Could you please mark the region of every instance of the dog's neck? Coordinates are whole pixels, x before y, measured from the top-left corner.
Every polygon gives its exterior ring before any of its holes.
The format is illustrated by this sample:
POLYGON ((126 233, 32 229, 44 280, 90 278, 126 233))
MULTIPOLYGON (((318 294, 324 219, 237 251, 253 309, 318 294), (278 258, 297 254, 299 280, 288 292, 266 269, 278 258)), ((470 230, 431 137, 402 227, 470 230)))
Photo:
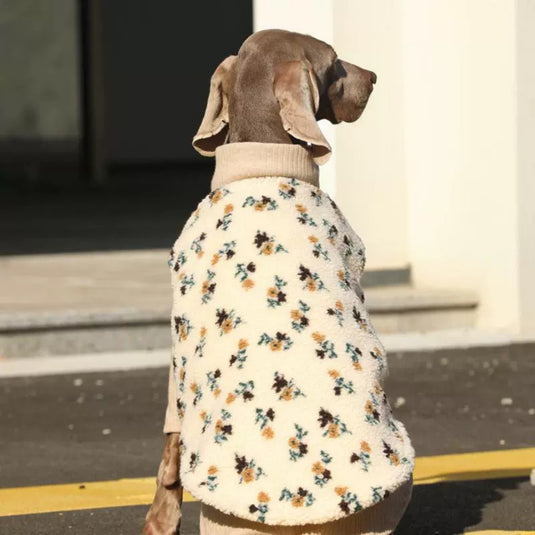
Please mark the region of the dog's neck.
POLYGON ((239 142, 223 144, 217 147, 215 151, 215 171, 211 181, 211 191, 237 180, 256 177, 287 177, 305 181, 319 188, 319 169, 308 150, 301 145, 293 144, 253 142, 239 142))

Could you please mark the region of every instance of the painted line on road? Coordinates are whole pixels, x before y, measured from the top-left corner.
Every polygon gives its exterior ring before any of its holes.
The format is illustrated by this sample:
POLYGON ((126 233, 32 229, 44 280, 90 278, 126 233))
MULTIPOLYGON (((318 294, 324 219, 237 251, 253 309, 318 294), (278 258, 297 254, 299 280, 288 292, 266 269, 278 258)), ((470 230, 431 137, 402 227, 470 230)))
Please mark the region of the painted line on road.
POLYGON ((508 530, 486 530, 482 531, 475 531, 465 532, 466 535, 534 535, 535 531, 530 531, 508 530))
MULTIPOLYGON (((149 505, 152 501, 155 489, 155 477, 133 478, 108 481, 47 485, 31 487, 21 487, 0 489, 0 516, 10 516, 67 511, 141 505, 149 505)), ((416 459, 414 475, 414 484, 419 485, 470 480, 478 480, 528 476, 535 465, 535 448, 520 449, 422 457, 416 459)), ((198 501, 188 492, 184 492, 183 502, 198 501)), ((530 533, 514 531, 505 533, 530 533)), ((492 531, 483 533, 502 533, 492 531)))

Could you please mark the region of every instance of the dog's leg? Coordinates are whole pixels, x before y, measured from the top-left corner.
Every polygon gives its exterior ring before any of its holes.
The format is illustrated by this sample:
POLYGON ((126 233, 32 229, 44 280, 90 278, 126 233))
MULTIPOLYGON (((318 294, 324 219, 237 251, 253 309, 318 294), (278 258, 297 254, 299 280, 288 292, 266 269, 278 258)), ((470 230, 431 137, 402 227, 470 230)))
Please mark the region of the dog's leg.
POLYGON ((182 487, 180 483, 180 476, 179 433, 168 433, 166 439, 162 459, 160 463, 157 478, 157 486, 153 502, 146 516, 142 535, 175 535, 179 534, 182 500, 182 487))

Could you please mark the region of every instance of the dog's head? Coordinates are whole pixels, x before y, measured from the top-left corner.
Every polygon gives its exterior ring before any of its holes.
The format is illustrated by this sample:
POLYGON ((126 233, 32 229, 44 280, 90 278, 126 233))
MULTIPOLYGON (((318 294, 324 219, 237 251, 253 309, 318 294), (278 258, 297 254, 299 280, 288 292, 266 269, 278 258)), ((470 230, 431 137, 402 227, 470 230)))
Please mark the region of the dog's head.
POLYGON ((377 78, 375 73, 339 59, 332 46, 311 36, 283 30, 263 30, 252 35, 244 42, 237 55, 227 57, 217 68, 211 78, 210 92, 204 116, 199 129, 193 140, 193 147, 203 155, 213 156, 217 146, 227 142, 229 135, 229 122, 232 130, 230 141, 272 141, 284 143, 298 142, 309 148, 316 163, 321 164, 329 160, 331 149, 316 121, 324 118, 334 124, 356 121, 362 114, 377 78))

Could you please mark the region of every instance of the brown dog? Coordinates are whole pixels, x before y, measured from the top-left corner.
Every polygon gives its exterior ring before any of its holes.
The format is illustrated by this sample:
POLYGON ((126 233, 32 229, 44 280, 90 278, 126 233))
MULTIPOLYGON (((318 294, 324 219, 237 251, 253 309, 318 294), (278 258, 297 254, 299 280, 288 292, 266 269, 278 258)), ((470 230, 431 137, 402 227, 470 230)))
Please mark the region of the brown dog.
MULTIPOLYGON (((318 126, 316 121, 324 118, 335 124, 356 121, 362 114, 377 78, 375 73, 339 59, 332 46, 310 36, 282 30, 264 30, 251 35, 243 44, 237 54, 226 58, 217 68, 212 76, 209 96, 205 113, 199 129, 193 140, 194 149, 206 156, 214 156, 216 147, 224 143, 253 142, 295 144, 299 143, 309 148, 316 163, 324 163, 330 156, 331 148, 318 126)), ((155 497, 147 514, 143 535, 167 535, 179 533, 181 515, 182 491, 179 479, 179 433, 168 433, 162 460, 159 467, 155 497)))

